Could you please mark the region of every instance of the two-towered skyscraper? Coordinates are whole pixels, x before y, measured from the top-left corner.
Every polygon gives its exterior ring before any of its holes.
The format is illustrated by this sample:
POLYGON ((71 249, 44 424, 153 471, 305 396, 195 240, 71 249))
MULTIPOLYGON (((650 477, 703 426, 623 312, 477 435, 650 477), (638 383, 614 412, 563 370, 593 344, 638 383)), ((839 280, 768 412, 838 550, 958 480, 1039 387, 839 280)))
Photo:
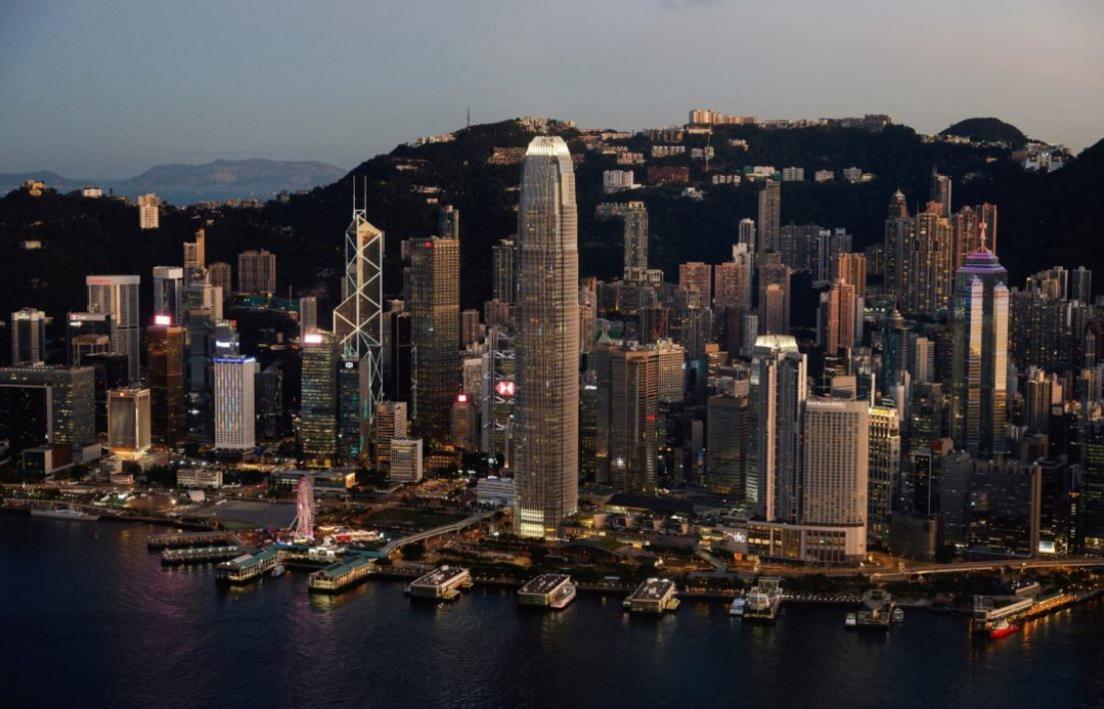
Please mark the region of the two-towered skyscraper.
POLYGON ((580 333, 579 328, 577 221, 573 164, 566 144, 561 137, 538 136, 531 141, 524 158, 519 207, 517 268, 516 345, 515 455, 518 502, 514 525, 519 535, 534 537, 552 536, 559 521, 577 511, 579 456, 578 434, 580 333))

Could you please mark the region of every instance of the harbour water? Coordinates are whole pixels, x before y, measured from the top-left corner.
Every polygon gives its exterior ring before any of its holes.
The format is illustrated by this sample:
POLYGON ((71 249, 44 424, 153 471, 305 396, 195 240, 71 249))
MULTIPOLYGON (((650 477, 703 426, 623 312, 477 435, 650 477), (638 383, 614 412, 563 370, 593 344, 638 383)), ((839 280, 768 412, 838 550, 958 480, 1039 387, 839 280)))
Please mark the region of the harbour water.
POLYGON ((970 638, 965 618, 913 612, 887 635, 846 632, 842 608, 785 606, 776 626, 741 625, 720 602, 684 601, 678 612, 659 617, 630 617, 621 612, 621 597, 582 594, 561 613, 519 609, 511 591, 477 587, 452 604, 438 605, 406 598, 400 582, 370 581, 336 598, 307 592, 305 573, 291 573, 239 589, 216 588, 212 568, 165 568, 145 546, 150 527, 105 522, 88 524, 0 513, 0 678, 5 706, 150 706, 443 707, 859 706, 866 707, 1007 706, 1100 707, 1104 701, 1104 606, 1098 602, 1030 623, 1021 633, 993 643, 970 638))

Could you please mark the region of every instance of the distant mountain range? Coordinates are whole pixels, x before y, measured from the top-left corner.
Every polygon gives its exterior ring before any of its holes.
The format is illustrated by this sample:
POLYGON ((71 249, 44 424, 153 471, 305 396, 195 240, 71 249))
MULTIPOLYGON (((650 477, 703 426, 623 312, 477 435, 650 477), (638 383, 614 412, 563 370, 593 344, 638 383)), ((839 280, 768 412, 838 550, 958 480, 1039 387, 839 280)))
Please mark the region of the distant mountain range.
POLYGON ((153 191, 172 203, 183 204, 203 200, 217 200, 248 197, 267 198, 282 190, 293 192, 331 183, 345 175, 346 171, 330 165, 314 161, 278 161, 263 159, 231 160, 220 159, 201 165, 177 164, 157 165, 134 177, 119 180, 107 179, 75 179, 65 177, 51 171, 39 171, 8 174, 0 173, 0 193, 6 193, 27 179, 41 179, 50 187, 64 193, 90 185, 96 185, 104 190, 132 196, 153 191))

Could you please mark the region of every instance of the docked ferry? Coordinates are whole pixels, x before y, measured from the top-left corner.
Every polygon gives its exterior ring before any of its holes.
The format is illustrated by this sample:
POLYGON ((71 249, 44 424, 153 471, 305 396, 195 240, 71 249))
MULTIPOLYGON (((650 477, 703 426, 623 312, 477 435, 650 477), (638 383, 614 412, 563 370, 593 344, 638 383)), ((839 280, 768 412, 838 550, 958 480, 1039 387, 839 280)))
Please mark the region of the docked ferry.
POLYGON ((76 521, 98 521, 99 515, 90 514, 71 507, 61 507, 59 508, 32 508, 30 512, 31 516, 53 519, 76 521))
POLYGON ((780 587, 780 579, 764 577, 748 591, 743 609, 742 620, 751 622, 774 623, 781 608, 782 598, 782 591, 780 587))

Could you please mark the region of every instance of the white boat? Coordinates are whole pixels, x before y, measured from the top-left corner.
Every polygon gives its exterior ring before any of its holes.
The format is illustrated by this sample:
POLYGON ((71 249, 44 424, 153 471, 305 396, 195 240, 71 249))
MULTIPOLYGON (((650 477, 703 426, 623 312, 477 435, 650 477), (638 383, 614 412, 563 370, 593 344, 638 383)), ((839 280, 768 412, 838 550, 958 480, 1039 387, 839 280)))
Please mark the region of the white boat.
POLYGON ((278 564, 277 566, 272 569, 271 576, 274 577, 280 577, 286 573, 286 568, 282 564, 278 564))
POLYGON ((744 607, 746 602, 744 596, 738 596, 733 599, 729 611, 730 616, 738 617, 742 617, 744 613, 744 607))
POLYGON ((31 516, 62 520, 77 521, 97 521, 100 516, 91 514, 69 507, 64 507, 60 508, 33 508, 30 512, 31 516))

